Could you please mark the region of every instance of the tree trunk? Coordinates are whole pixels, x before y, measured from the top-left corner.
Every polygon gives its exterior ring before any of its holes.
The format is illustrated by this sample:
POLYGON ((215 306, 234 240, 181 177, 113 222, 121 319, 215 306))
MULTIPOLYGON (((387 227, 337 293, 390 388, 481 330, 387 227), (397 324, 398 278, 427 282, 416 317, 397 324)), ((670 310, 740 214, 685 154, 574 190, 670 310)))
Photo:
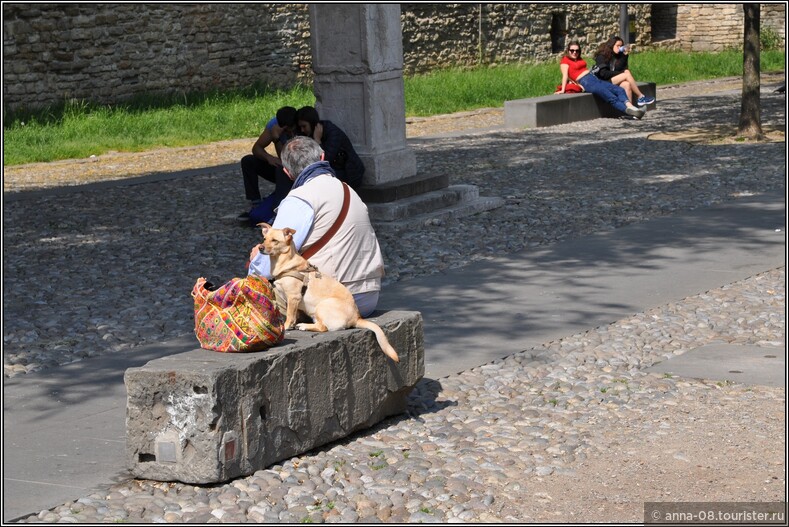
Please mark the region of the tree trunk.
POLYGON ((743 68, 743 83, 741 109, 737 135, 743 137, 758 140, 763 138, 760 114, 760 41, 759 37, 760 27, 760 5, 756 3, 743 3, 744 15, 743 68))

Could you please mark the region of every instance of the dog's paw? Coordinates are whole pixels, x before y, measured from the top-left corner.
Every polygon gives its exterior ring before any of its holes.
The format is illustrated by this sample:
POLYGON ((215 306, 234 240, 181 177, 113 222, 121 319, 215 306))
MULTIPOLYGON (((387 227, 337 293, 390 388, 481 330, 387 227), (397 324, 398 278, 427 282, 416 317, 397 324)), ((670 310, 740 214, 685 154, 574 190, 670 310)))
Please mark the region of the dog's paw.
POLYGON ((306 327, 310 325, 306 323, 299 323, 295 325, 296 329, 300 330, 301 331, 307 331, 306 327))

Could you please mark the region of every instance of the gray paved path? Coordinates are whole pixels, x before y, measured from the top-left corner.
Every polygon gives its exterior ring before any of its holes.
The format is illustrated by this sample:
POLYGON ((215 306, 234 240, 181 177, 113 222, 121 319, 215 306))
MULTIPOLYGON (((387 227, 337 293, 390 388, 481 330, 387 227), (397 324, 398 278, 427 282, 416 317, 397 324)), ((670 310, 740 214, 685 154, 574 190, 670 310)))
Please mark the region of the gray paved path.
MULTIPOLYGON (((381 308, 421 310, 425 319, 426 377, 435 379, 503 357, 546 341, 616 321, 623 317, 785 265, 785 207, 783 195, 767 194, 651 221, 474 264, 457 270, 398 283, 384 289, 381 308)), ((3 521, 55 506, 125 477, 125 390, 122 377, 125 369, 158 357, 189 349, 195 344, 190 337, 76 363, 4 382, 4 450, 3 521)))
POLYGON ((764 195, 695 211, 672 217, 664 217, 607 232, 472 264, 464 268, 396 284, 385 291, 380 304, 382 309, 410 309, 422 312, 425 321, 426 375, 435 378, 459 372, 557 338, 609 323, 634 313, 709 290, 785 264, 785 204, 782 195, 764 195))

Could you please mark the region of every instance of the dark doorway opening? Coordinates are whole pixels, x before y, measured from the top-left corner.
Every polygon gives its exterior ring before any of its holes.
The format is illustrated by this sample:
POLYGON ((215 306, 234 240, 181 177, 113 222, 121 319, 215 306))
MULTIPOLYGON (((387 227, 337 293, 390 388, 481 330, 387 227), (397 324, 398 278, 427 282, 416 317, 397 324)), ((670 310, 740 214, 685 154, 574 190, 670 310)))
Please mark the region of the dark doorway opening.
POLYGON ((553 54, 563 51, 565 48, 565 43, 567 32, 567 15, 564 13, 554 13, 551 20, 550 33, 552 49, 553 54))
POLYGON ((652 4, 651 23, 652 42, 676 39, 677 33, 677 8, 678 4, 652 4))

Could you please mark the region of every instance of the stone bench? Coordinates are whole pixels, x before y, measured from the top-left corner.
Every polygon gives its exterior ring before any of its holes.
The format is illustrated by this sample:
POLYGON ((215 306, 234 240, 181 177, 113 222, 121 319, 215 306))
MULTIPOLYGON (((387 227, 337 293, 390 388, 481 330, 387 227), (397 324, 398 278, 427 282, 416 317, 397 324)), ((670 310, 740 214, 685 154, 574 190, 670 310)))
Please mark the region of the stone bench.
MULTIPOLYGON (((550 126, 605 117, 616 117, 623 115, 604 101, 590 93, 554 94, 532 98, 505 101, 504 108, 505 126, 512 128, 534 128, 550 126)), ((638 82, 638 87, 645 96, 656 97, 656 83, 638 82)), ((655 109, 657 103, 653 103, 646 108, 655 109)))
POLYGON ((325 333, 288 331, 283 343, 266 351, 253 353, 222 353, 200 349, 153 360, 141 367, 126 370, 124 378, 127 391, 126 433, 127 464, 134 477, 197 484, 215 483, 251 474, 274 463, 305 452, 370 426, 389 416, 406 412, 406 397, 424 374, 424 342, 422 318, 420 312, 390 311, 371 319, 380 325, 399 354, 400 362, 394 363, 382 353, 371 331, 359 329, 325 333))

